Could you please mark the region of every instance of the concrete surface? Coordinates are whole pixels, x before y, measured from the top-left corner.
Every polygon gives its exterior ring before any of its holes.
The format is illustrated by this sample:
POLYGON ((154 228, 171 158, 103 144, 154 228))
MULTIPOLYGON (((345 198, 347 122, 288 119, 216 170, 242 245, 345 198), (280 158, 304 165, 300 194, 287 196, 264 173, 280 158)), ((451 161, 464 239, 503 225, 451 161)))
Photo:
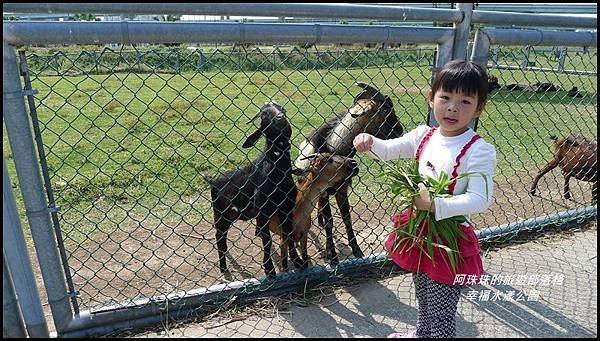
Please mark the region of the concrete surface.
MULTIPOLYGON (((497 337, 597 337, 597 230, 593 223, 594 228, 547 237, 524 243, 488 251, 484 256, 484 265, 491 282, 503 278, 500 283, 480 284, 463 290, 458 309, 457 322, 457 336, 482 338, 497 337), (504 285, 504 280, 510 275, 515 276, 504 285), (513 291, 512 301, 505 299, 513 291), (485 300, 486 290, 489 297, 485 300)), ((407 331, 415 328, 417 313, 412 275, 403 274, 391 278, 370 281, 334 290, 328 295, 307 306, 294 304, 278 309, 278 315, 271 317, 250 316, 237 320, 218 318, 201 323, 194 323, 145 334, 136 337, 314 337, 321 338, 346 337, 384 337, 395 331, 407 331)))

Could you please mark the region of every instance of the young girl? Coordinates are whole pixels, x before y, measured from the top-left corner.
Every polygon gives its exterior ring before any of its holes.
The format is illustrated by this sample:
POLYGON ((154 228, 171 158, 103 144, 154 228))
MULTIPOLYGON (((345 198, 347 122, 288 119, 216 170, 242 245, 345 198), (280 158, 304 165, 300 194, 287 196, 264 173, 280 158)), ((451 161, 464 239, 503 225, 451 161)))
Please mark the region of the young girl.
MULTIPOLYGON (((476 64, 460 60, 448 62, 437 74, 428 95, 429 103, 439 127, 420 126, 397 139, 381 140, 365 133, 357 135, 353 142, 358 152, 367 152, 371 157, 386 160, 415 157, 419 163, 419 172, 425 176, 438 177, 443 170, 452 178, 464 172, 481 172, 487 176, 467 176, 456 181, 449 189, 452 196, 445 198, 436 198, 432 203, 423 184, 419 184, 422 195, 414 200, 414 207, 419 210, 428 210, 435 213, 435 219, 439 220, 455 216, 479 213, 488 208, 491 202, 493 186, 493 176, 496 163, 496 154, 494 146, 486 142, 468 126, 470 122, 481 115, 487 100, 487 76, 485 70, 476 64)), ((400 248, 393 250, 395 234, 391 234, 385 244, 392 260, 407 271, 413 272, 418 306, 417 329, 407 334, 394 333, 387 337, 455 337, 455 317, 462 284, 475 284, 483 272, 483 266, 479 251, 479 243, 472 226, 465 223, 461 227, 468 239, 459 238, 458 246, 461 257, 455 273, 452 269, 446 252, 436 247, 433 254, 434 263, 417 246, 401 253, 400 248)), ((394 216, 394 227, 406 225, 410 214, 406 211, 399 216, 394 216)), ((421 235, 426 234, 427 228, 425 223, 420 229, 421 235)))

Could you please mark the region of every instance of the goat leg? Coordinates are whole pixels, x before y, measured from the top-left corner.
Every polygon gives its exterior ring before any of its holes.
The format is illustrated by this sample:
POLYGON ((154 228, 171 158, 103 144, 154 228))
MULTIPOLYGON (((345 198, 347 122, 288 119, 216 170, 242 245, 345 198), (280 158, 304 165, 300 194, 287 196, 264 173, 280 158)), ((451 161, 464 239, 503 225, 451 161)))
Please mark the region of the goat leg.
POLYGON ((329 204, 329 197, 326 193, 325 195, 319 198, 318 207, 319 222, 322 228, 324 228, 326 233, 326 259, 333 265, 337 265, 339 261, 335 248, 333 240, 333 221, 332 217, 331 208, 329 204))
POLYGON ((268 217, 267 217, 262 214, 260 212, 256 219, 258 228, 258 231, 262 241, 263 247, 263 264, 265 273, 269 278, 274 278, 276 274, 273 263, 271 257, 271 251, 272 241, 268 225, 269 221, 268 217))
POLYGON ((554 157, 544 168, 539 171, 535 178, 531 187, 530 192, 531 195, 535 195, 537 185, 541 177, 559 165, 559 162, 554 157))
MULTIPOLYGON (((287 244, 289 251, 289 255, 296 268, 300 270, 304 269, 305 262, 302 261, 299 256, 296 249, 295 243, 293 239, 293 222, 291 218, 291 213, 283 218, 282 228, 283 236, 285 239, 285 244, 287 244)), ((286 268, 287 266, 287 254, 285 258, 286 268)))
POLYGON ((282 271, 286 273, 289 269, 288 264, 288 245, 285 240, 284 236, 281 236, 280 248, 280 252, 282 271))
POLYGON ((301 246, 301 250, 303 262, 304 262, 303 265, 304 268, 308 268, 309 262, 308 254, 307 249, 307 243, 308 231, 306 231, 301 238, 300 242, 301 246))
POLYGON ((219 217, 220 218, 216 218, 215 226, 216 232, 216 240, 218 252, 219 260, 219 265, 221 273, 224 274, 227 272, 226 256, 227 252, 227 232, 230 227, 231 223, 223 218, 219 217))
POLYGON ((341 212, 343 221, 345 225, 349 244, 352 249, 353 255, 358 258, 364 257, 363 253, 358 245, 356 238, 353 231, 350 212, 350 207, 348 197, 348 184, 344 184, 343 186, 339 188, 335 195, 336 201, 341 212))
POLYGON ((564 176, 564 198, 567 199, 571 199, 571 195, 570 191, 569 182, 571 175, 571 173, 566 173, 564 176))

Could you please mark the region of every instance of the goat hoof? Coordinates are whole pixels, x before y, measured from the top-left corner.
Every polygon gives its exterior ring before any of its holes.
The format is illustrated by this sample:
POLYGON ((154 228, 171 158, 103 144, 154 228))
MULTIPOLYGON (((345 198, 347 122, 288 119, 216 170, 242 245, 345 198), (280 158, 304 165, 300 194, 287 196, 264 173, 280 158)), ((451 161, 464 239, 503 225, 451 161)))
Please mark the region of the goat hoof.
POLYGON ((233 280, 233 276, 229 271, 225 271, 227 272, 223 273, 223 276, 226 281, 231 281, 233 280))
POLYGON ((308 267, 308 265, 307 264, 303 264, 301 265, 296 267, 296 271, 299 272, 297 271, 301 272, 305 271, 308 267))
POLYGON ((268 263, 264 265, 264 268, 266 276, 270 278, 275 278, 276 274, 275 269, 273 265, 274 264, 268 264, 268 263))
POLYGON ((337 255, 328 259, 330 260, 329 263, 331 265, 338 265, 339 263, 339 259, 337 255))
POLYGON ((354 249, 353 250, 353 254, 356 258, 360 258, 364 257, 364 255, 362 251, 358 248, 354 249))
POLYGON ((306 268, 304 263, 300 261, 301 262, 294 262, 294 266, 296 270, 304 270, 306 268))
POLYGON ((327 261, 328 261, 330 265, 335 265, 339 264, 339 259, 337 253, 334 252, 327 249, 325 257, 327 261))

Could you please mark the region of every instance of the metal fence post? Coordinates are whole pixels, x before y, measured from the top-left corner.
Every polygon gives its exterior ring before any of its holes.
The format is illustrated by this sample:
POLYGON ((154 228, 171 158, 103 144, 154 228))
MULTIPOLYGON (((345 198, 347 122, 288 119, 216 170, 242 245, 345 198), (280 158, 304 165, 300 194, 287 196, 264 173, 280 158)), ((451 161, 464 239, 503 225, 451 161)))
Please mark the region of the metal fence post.
POLYGON ((27 337, 22 316, 18 303, 9 269, 6 263, 6 258, 3 253, 3 338, 23 338, 27 337))
MULTIPOLYGON (((449 39, 442 43, 437 45, 437 52, 435 56, 435 65, 432 71, 432 78, 430 84, 432 84, 436 74, 438 70, 442 68, 444 64, 452 60, 453 49, 454 39, 449 39)), ((430 107, 427 118, 427 124, 432 127, 438 125, 438 123, 431 111, 430 107)))
POLYGON ((564 70, 564 66, 567 53, 567 47, 562 47, 560 49, 558 61, 558 72, 563 72, 564 70))
POLYGON ((496 47, 493 52, 492 60, 493 64, 494 67, 498 67, 498 60, 500 49, 499 47, 496 47))
MULTIPOLYGON (((484 70, 487 70, 488 57, 491 43, 490 38, 485 32, 478 30, 475 35, 470 60, 484 68, 484 70)), ((477 128, 479 118, 475 118, 471 123, 474 130, 478 129, 477 128)), ((497 52, 495 55, 497 64, 497 52)), ((496 53, 498 50, 496 48, 496 53)))
POLYGON ((94 60, 95 70, 96 68, 96 74, 100 74, 99 65, 99 60, 97 56, 97 54, 95 50, 92 51, 92 56, 94 60))
POLYGON ((455 27, 453 50, 452 59, 460 59, 467 60, 467 49, 470 32, 471 21, 473 10, 473 3, 458 3, 458 11, 463 12, 463 20, 459 23, 454 23, 454 29, 455 27))
POLYGON ((532 49, 531 45, 528 45, 526 48, 525 57, 523 62, 521 66, 522 71, 523 70, 527 70, 527 69, 530 65, 529 55, 530 53, 531 47, 532 49))
POLYGON ((6 164, 3 158, 3 251, 5 267, 10 270, 10 278, 15 287, 14 289, 18 296, 18 300, 22 313, 26 328, 30 337, 49 337, 49 333, 31 264, 28 254, 27 247, 19 219, 15 200, 6 164))
POLYGON ((471 57, 471 61, 480 65, 485 69, 487 69, 488 55, 491 43, 490 38, 484 31, 478 30, 475 36, 471 57))
POLYGON ((56 240, 52 229, 52 225, 37 160, 29 119, 25 109, 24 96, 20 79, 15 48, 3 41, 3 116, 18 178, 24 204, 44 282, 56 329, 60 333, 72 319, 72 314, 64 275, 57 248, 56 240))

